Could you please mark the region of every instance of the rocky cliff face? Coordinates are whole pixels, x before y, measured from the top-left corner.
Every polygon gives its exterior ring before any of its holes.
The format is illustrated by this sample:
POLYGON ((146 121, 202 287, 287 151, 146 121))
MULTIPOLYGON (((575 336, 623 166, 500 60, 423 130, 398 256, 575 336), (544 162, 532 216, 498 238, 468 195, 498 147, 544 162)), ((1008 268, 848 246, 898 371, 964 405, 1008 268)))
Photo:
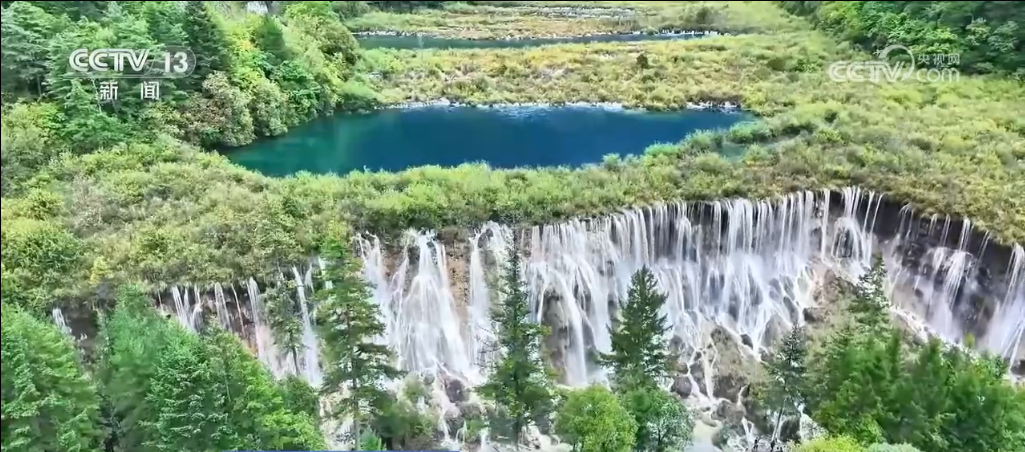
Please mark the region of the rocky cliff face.
MULTIPOLYGON (((827 325, 838 310, 837 287, 863 273, 875 255, 885 258, 896 319, 913 332, 938 335, 953 343, 972 333, 979 348, 1005 356, 1020 372, 1025 354, 1025 253, 1020 246, 993 243, 967 220, 916 216, 913 210, 872 193, 849 189, 838 192, 798 192, 776 200, 738 199, 696 203, 677 202, 627 210, 614 215, 518 229, 491 223, 469 233, 439 239, 432 232, 409 231, 400 242, 384 244, 372 236, 362 237, 358 248, 365 274, 388 327, 384 340, 396 351, 400 366, 415 374, 430 376, 439 398, 450 399, 454 382, 463 388, 457 395, 482 382, 492 341, 488 317, 499 272, 511 242, 524 257, 523 270, 535 315, 552 329, 545 345, 564 385, 577 386, 606 381, 605 371, 594 363, 594 352, 609 350, 608 327, 617 323, 616 311, 625 303, 630 276, 643 265, 651 268, 668 298, 666 312, 672 323, 672 345, 685 359, 668 387, 704 412, 705 425, 721 441, 747 434, 764 422, 746 394, 755 363, 786 330, 797 324, 827 325)), ((297 368, 275 348, 272 334, 261 317, 260 295, 265 285, 255 280, 198 287, 177 287, 159 295, 160 305, 190 329, 202 322, 216 322, 238 332, 253 345, 256 353, 277 374, 300 373, 316 384, 319 380, 319 359, 305 299, 323 262, 313 259, 308 267, 287 269, 282 276, 294 283, 306 330, 307 349, 297 368)), ((456 427, 460 402, 447 400, 438 406, 456 427)))

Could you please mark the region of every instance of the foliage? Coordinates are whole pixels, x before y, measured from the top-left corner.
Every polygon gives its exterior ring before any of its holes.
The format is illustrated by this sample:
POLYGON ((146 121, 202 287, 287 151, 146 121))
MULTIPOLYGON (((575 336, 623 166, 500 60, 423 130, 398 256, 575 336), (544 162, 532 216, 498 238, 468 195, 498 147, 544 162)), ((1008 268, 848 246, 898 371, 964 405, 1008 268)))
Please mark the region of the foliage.
POLYGON ((667 317, 662 311, 667 295, 658 291, 654 274, 645 266, 633 275, 628 293, 628 299, 621 313, 621 319, 616 330, 609 326, 609 331, 611 338, 611 353, 601 355, 600 360, 607 366, 612 368, 617 385, 624 387, 649 386, 656 387, 668 378, 674 358, 670 356, 668 349, 668 333, 671 328, 667 317))
POLYGON ((869 446, 866 452, 922 452, 913 446, 906 444, 901 444, 895 445, 889 444, 882 443, 869 446))
POLYGON ((694 423, 683 401, 668 392, 657 387, 642 385, 623 389, 620 399, 623 406, 633 418, 637 427, 634 451, 665 452, 681 450, 690 442, 693 433, 694 423))
POLYGON ((295 290, 295 284, 288 279, 275 286, 268 287, 262 296, 267 322, 274 336, 275 345, 281 350, 286 351, 291 355, 293 366, 297 371, 301 368, 299 364, 299 358, 305 347, 303 340, 303 329, 299 307, 291 295, 295 290))
POLYGON ((870 50, 879 51, 891 45, 905 45, 918 57, 916 61, 919 65, 953 66, 967 72, 1003 72, 1012 73, 1019 78, 1025 77, 1025 30, 1021 27, 1025 20, 1025 6, 1015 2, 904 2, 882 1, 845 2, 833 1, 783 1, 783 7, 793 13, 807 16, 819 26, 843 39, 870 50), (921 57, 942 54, 942 61, 921 57), (957 55, 957 62, 950 61, 947 55, 957 55))
POLYGON ((361 451, 385 451, 383 441, 371 430, 364 431, 359 440, 357 449, 361 451))
MULTIPOLYGON (((343 84, 356 76, 353 67, 359 59, 358 44, 326 2, 289 7, 288 24, 282 24, 277 17, 261 16, 210 2, 148 2, 144 4, 113 2, 86 2, 80 7, 54 8, 47 2, 16 2, 3 9, 3 103, 21 99, 46 100, 59 107, 63 126, 53 130, 61 145, 84 153, 128 141, 150 141, 155 133, 166 133, 202 146, 238 146, 250 143, 258 136, 274 136, 319 114, 327 114, 340 107, 345 109, 366 108, 365 102, 353 107, 342 103, 351 97, 341 97, 343 84), (74 49, 121 48, 158 50, 167 46, 186 46, 197 56, 197 68, 188 78, 160 80, 160 101, 140 100, 138 79, 117 79, 118 97, 115 102, 97 103, 97 81, 66 76, 72 71, 67 58, 74 49), (315 110, 306 105, 293 112, 287 98, 315 93, 315 110), (292 63, 287 74, 303 73, 302 77, 272 76, 285 61, 292 63)), ((18 172, 18 165, 4 172, 18 172)))
POLYGON ((324 366, 324 382, 321 390, 322 394, 339 393, 344 394, 329 416, 339 419, 349 416, 353 421, 355 437, 359 438, 363 425, 369 421, 377 403, 387 395, 381 386, 386 380, 398 377, 401 373, 391 365, 391 353, 387 347, 374 342, 375 338, 384 334, 384 324, 380 319, 379 309, 372 301, 368 289, 359 272, 359 263, 350 256, 341 232, 335 231, 326 239, 320 255, 330 264, 322 273, 322 278, 325 283, 329 282, 331 287, 319 290, 314 297, 317 306, 315 322, 319 337, 323 344, 324 366))
POLYGON ((803 328, 795 327, 788 332, 773 355, 764 364, 768 377, 764 385, 756 391, 762 400, 769 409, 777 413, 774 427, 774 438, 779 431, 784 415, 801 415, 797 408, 805 402, 806 396, 807 360, 808 350, 807 337, 803 328))
POLYGON ((637 425, 630 413, 620 405, 619 400, 607 388, 594 385, 587 388, 571 392, 556 416, 555 430, 564 441, 572 445, 574 452, 628 452, 633 450, 637 425))
POLYGON ((409 8, 374 11, 346 17, 346 26, 357 32, 389 31, 455 38, 484 39, 522 38, 627 33, 632 32, 655 33, 664 31, 707 30, 735 33, 765 32, 802 29, 808 26, 790 18, 778 8, 770 4, 703 1, 685 2, 628 2, 577 2, 582 9, 579 13, 553 8, 550 2, 510 6, 498 5, 493 2, 448 2, 439 9, 419 9, 410 13, 409 8))
POLYGON ((2 445, 4 452, 93 452, 101 450, 102 432, 99 423, 99 401, 95 387, 83 370, 70 339, 51 324, 46 324, 13 306, 4 303, 2 310, 2 374, 3 412, 2 445))
POLYGON ((149 299, 135 287, 124 287, 119 290, 118 306, 104 324, 99 376, 105 398, 110 404, 115 433, 112 437, 114 450, 229 450, 263 448, 291 450, 314 449, 325 446, 313 420, 306 412, 289 411, 281 390, 264 367, 230 333, 214 330, 201 336, 189 333, 153 312, 148 306, 149 299))
POLYGON ((820 438, 801 445, 796 450, 796 452, 864 452, 864 448, 855 441, 848 437, 842 436, 830 437, 820 438))
POLYGON ((278 382, 283 397, 285 409, 293 413, 303 413, 315 420, 319 419, 319 398, 315 389, 301 377, 294 375, 288 375, 278 382))
POLYGON ((503 270, 501 286, 501 301, 493 306, 490 315, 497 339, 493 346, 498 357, 493 361, 488 381, 478 389, 480 395, 504 410, 511 424, 513 440, 517 444, 525 429, 533 420, 547 416, 552 411, 553 395, 551 384, 551 373, 543 361, 541 351, 541 343, 547 332, 547 328, 531 319, 531 311, 528 296, 522 274, 521 259, 511 243, 507 251, 508 259, 503 270))
POLYGON ((889 318, 889 300, 884 288, 886 283, 886 271, 882 259, 876 259, 871 268, 860 277, 855 289, 854 296, 849 308, 856 318, 859 325, 874 331, 884 330, 890 325, 889 318))
POLYGON ((984 354, 980 356, 959 348, 946 346, 935 338, 923 345, 910 344, 889 324, 879 324, 880 266, 862 278, 849 309, 856 324, 840 326, 812 356, 808 377, 810 383, 806 406, 813 419, 831 433, 849 436, 864 445, 883 442, 909 444, 924 450, 939 452, 976 452, 1018 450, 1025 446, 1025 438, 1016 433, 1025 430, 1025 406, 1020 403, 1025 395, 1005 380, 1006 365, 1001 359, 984 354))
POLYGON ((430 412, 420 412, 412 401, 395 397, 389 394, 375 401, 375 414, 370 424, 370 429, 380 436, 386 448, 381 450, 431 450, 437 446, 434 436, 436 427, 436 423, 430 412))

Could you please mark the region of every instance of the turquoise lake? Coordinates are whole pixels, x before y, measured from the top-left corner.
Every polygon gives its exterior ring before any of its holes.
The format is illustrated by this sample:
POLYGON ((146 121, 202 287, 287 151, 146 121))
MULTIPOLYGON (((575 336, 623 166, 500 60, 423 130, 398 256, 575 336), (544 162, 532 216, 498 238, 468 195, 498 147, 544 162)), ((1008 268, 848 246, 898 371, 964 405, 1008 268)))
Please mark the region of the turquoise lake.
POLYGON ((263 140, 235 150, 227 151, 227 156, 236 163, 270 176, 285 176, 301 171, 342 174, 359 169, 396 171, 423 165, 456 166, 463 163, 484 162, 495 168, 554 166, 577 166, 600 162, 606 154, 641 154, 647 146, 657 143, 676 143, 695 130, 725 128, 752 117, 745 114, 714 111, 645 112, 584 107, 513 107, 491 108, 454 107, 425 107, 412 109, 392 109, 363 114, 340 114, 319 119, 295 128, 284 136, 263 140))
POLYGON ((415 36, 357 35, 357 39, 363 49, 386 48, 411 49, 461 49, 484 48, 515 48, 532 47, 555 44, 578 43, 623 42, 674 40, 700 38, 700 35, 688 34, 613 34, 605 35, 558 38, 542 38, 520 39, 486 39, 476 40, 456 38, 447 38, 415 36))

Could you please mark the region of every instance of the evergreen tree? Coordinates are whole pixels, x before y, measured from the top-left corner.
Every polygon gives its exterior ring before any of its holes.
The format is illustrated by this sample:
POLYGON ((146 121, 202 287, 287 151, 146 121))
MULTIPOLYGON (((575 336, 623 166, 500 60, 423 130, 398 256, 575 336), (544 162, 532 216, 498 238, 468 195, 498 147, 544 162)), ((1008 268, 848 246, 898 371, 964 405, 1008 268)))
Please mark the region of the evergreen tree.
POLYGON ((292 58, 292 52, 286 44, 281 24, 274 18, 264 15, 259 24, 254 31, 254 39, 256 46, 260 49, 267 55, 268 61, 271 65, 277 65, 292 58))
POLYGON ((193 87, 199 87, 208 74, 215 71, 227 71, 230 65, 230 57, 228 47, 228 41, 224 31, 204 1, 190 1, 186 4, 182 29, 188 40, 188 44, 196 58, 196 68, 190 77, 193 81, 193 87))
POLYGON ((387 379, 398 377, 401 373, 391 365, 391 353, 387 346, 375 343, 375 339, 385 334, 385 326, 379 317, 378 307, 372 302, 366 283, 362 280, 359 269, 359 263, 351 258, 340 233, 336 232, 329 235, 322 248, 321 255, 330 264, 322 273, 323 281, 331 283, 329 288, 325 288, 317 292, 314 297, 318 306, 316 313, 316 325, 323 345, 325 374, 322 393, 343 393, 339 407, 329 414, 336 418, 352 416, 355 438, 360 438, 361 429, 370 418, 371 411, 378 402, 387 395, 381 385, 387 379))
POLYGON ((859 325, 875 331, 885 330, 889 325, 889 316, 888 312, 890 304, 885 292, 886 272, 882 259, 876 259, 870 269, 860 277, 858 282, 855 286, 853 299, 850 306, 850 310, 854 315, 859 325))
POLYGON ((776 440, 784 415, 791 414, 800 414, 797 410, 799 404, 803 403, 805 399, 805 381, 807 370, 806 361, 808 352, 806 335, 804 329, 797 326, 787 333, 776 352, 765 364, 769 378, 761 392, 766 405, 777 413, 774 429, 773 439, 776 440))
POLYGON ((551 386, 551 373, 542 360, 541 345, 547 329, 539 323, 532 321, 530 306, 521 271, 521 260, 514 246, 510 245, 507 253, 509 259, 505 266, 501 289, 502 301, 494 307, 491 313, 491 320, 496 328, 498 358, 492 364, 490 379, 479 388, 479 393, 505 411, 512 428, 513 441, 517 444, 524 430, 532 421, 550 413, 553 397, 551 386))
POLYGON ((0 46, 2 77, 2 85, 5 92, 24 91, 37 95, 43 95, 43 80, 48 71, 47 58, 49 41, 59 29, 59 20, 40 8, 24 1, 18 1, 3 10, 0 22, 0 46))
POLYGON ((275 345, 281 350, 287 351, 291 356, 295 369, 299 372, 299 357, 301 352, 305 347, 303 343, 303 329, 300 312, 291 296, 295 289, 295 284, 287 279, 279 284, 268 288, 263 295, 264 305, 268 324, 274 336, 275 345))
POLYGON ((612 353, 600 355, 600 360, 614 371, 613 379, 618 386, 633 387, 639 385, 656 386, 667 378, 672 367, 672 357, 669 353, 667 335, 670 329, 667 317, 660 312, 666 300, 666 295, 657 290, 654 275, 646 266, 633 275, 626 305, 622 310, 621 320, 617 329, 610 328, 612 353))
POLYGON ((84 373, 70 339, 64 335, 53 325, 42 322, 13 306, 4 304, 0 313, 2 317, 2 359, 2 412, 3 422, 0 442, 3 452, 98 452, 101 433, 99 425, 99 400, 94 386, 84 373))

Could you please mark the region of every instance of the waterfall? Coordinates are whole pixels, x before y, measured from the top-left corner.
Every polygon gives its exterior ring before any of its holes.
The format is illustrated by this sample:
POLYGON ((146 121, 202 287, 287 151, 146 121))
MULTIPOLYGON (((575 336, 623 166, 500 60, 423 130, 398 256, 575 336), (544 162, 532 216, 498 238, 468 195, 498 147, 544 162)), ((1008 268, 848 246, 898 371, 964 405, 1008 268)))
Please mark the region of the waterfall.
MULTIPOLYGON (((970 250, 972 223, 964 220, 960 231, 951 233, 952 220, 935 217, 918 223, 910 206, 900 210, 898 229, 892 238, 875 234, 884 197, 854 187, 839 191, 799 192, 773 200, 732 199, 707 202, 662 203, 592 219, 576 219, 524 229, 519 251, 524 253, 523 271, 534 315, 553 329, 548 342, 565 384, 576 386, 605 381, 603 370, 593 362, 594 353, 610 351, 609 327, 626 299, 631 276, 644 265, 650 268, 668 297, 664 313, 669 317, 676 342, 707 369, 701 381, 706 396, 713 391, 710 362, 718 358, 708 350, 706 336, 716 325, 749 346, 748 353, 755 358, 788 328, 803 321, 802 310, 817 305, 813 295, 827 273, 834 272, 852 280, 869 268, 873 254, 880 251, 889 265, 887 291, 894 299, 895 309, 949 341, 958 342, 966 331, 967 301, 985 295, 977 277, 981 261, 970 250), (905 249, 927 224, 929 232, 942 228, 940 244, 911 259, 905 249), (956 240, 956 248, 947 248, 947 238, 956 240), (840 208, 830 213, 831 202, 840 208)), ((481 380, 493 334, 487 314, 497 294, 494 286, 513 232, 509 227, 489 222, 470 234, 469 243, 450 254, 432 231, 408 231, 391 257, 376 237, 368 235, 359 240, 365 275, 387 325, 387 342, 397 354, 400 367, 415 373, 447 375, 473 383, 481 380)), ((1015 358, 1025 327, 1025 251, 1015 245, 1008 275, 1009 285, 994 314, 978 340, 980 347, 1015 358)))
MULTIPOLYGON (((921 221, 910 205, 886 214, 883 196, 853 187, 837 191, 798 192, 770 200, 727 199, 707 202, 670 202, 629 209, 605 216, 529 227, 515 232, 510 226, 489 222, 468 233, 468 240, 444 243, 431 231, 409 231, 389 247, 370 233, 357 238, 358 253, 373 302, 379 307, 386 332, 374 340, 394 350, 398 367, 413 374, 437 377, 432 384, 443 414, 454 407, 445 396, 452 379, 470 388, 484 381, 496 340, 488 312, 498 299, 497 285, 507 260, 507 247, 518 235, 517 252, 522 253, 522 270, 534 318, 552 328, 544 346, 563 383, 572 387, 608 381, 603 369, 595 363, 595 354, 611 351, 609 328, 617 322, 617 312, 626 302, 631 276, 644 265, 652 270, 659 289, 668 295, 663 312, 671 322, 671 343, 687 361, 689 383, 698 401, 714 401, 716 368, 723 352, 711 338, 713 330, 726 333, 751 358, 757 358, 790 327, 804 323, 805 309, 817 306, 816 294, 831 273, 850 280, 864 274, 874 254, 881 254, 888 266, 886 292, 893 301, 894 312, 921 335, 932 334, 957 344, 970 332, 979 347, 1015 361, 1025 359, 1025 250, 1018 244, 1011 246, 1006 272, 984 268, 983 253, 993 253, 989 235, 973 244, 973 223, 934 215, 921 221)), ((315 257, 308 266, 290 268, 303 325, 303 351, 299 370, 277 348, 265 315, 259 284, 252 277, 228 288, 215 283, 211 295, 196 288, 170 287, 173 313, 186 330, 195 331, 203 304, 211 307, 221 325, 239 332, 275 377, 298 373, 316 387, 322 382, 320 347, 312 325, 316 307, 306 298, 315 291, 313 274, 331 264, 315 257)))
POLYGON ((53 307, 51 313, 52 319, 54 323, 62 333, 72 338, 74 338, 72 331, 66 322, 63 312, 60 307, 53 307))

